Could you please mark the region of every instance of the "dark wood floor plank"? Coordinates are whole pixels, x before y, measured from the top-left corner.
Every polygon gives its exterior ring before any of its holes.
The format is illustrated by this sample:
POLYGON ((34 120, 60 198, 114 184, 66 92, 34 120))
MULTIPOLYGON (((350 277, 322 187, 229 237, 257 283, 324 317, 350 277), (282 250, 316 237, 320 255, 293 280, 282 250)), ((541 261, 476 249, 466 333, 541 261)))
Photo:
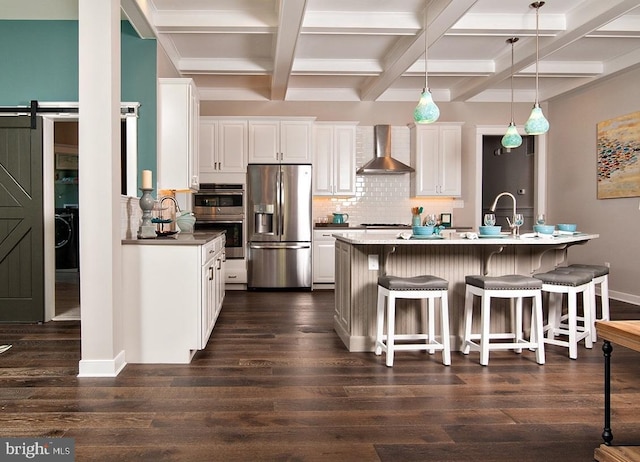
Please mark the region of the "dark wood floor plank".
MULTIPOLYGON (((548 347, 546 365, 538 366, 532 353, 492 352, 488 368, 479 365, 477 352, 467 356, 454 352, 451 367, 442 366, 440 355, 399 351, 392 369, 385 366, 383 356, 348 352, 333 330, 333 292, 227 292, 223 310, 206 349, 196 354, 191 365, 128 365, 117 378, 77 378, 80 349, 80 324, 69 320, 38 325, 0 325, 0 339, 14 347, 0 356, 0 425, 2 436, 42 436, 75 438, 77 461, 280 461, 483 461, 589 461, 601 441, 603 405, 603 360, 600 341, 591 351, 580 346, 578 360, 570 360, 564 347, 548 347)), ((640 355, 622 347, 614 349, 612 364, 612 416, 615 443, 640 443, 640 355)), ((613 319, 640 319, 639 307, 612 301, 613 319)))

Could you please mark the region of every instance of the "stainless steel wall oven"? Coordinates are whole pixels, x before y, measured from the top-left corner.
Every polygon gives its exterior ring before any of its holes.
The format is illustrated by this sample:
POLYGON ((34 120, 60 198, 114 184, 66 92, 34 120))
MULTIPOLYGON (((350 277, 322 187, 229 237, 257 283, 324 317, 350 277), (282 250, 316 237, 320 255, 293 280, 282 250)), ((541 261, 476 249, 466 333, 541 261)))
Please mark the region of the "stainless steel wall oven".
POLYGON ((196 218, 195 231, 220 230, 226 230, 226 240, 225 251, 227 259, 241 259, 245 257, 245 227, 244 220, 245 214, 244 210, 245 206, 244 185, 240 184, 201 183, 198 192, 193 194, 194 213, 196 218))

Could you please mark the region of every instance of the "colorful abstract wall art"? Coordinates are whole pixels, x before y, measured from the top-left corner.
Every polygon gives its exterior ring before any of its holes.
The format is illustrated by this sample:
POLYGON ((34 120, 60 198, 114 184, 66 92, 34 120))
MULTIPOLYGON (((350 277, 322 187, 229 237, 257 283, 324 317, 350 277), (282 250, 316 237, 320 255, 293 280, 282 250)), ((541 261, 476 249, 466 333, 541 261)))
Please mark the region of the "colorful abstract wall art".
POLYGON ((633 197, 640 196, 640 111, 597 123, 597 199, 633 197))

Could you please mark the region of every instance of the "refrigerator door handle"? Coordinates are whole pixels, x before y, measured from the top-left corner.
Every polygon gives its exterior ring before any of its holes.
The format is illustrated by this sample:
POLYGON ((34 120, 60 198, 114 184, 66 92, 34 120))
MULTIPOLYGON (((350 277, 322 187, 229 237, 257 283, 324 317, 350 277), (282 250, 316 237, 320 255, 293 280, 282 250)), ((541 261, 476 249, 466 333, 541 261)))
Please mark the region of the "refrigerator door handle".
POLYGON ((284 176, 281 168, 279 171, 279 183, 280 183, 278 191, 279 193, 279 198, 278 198, 280 210, 279 217, 279 224, 278 222, 279 230, 279 235, 283 236, 284 232, 284 206, 283 202, 284 192, 283 194, 284 188, 284 176))
POLYGON ((282 245, 259 244, 253 244, 253 243, 249 245, 251 249, 283 249, 287 250, 294 249, 304 249, 311 248, 311 244, 298 244, 282 246, 282 245))

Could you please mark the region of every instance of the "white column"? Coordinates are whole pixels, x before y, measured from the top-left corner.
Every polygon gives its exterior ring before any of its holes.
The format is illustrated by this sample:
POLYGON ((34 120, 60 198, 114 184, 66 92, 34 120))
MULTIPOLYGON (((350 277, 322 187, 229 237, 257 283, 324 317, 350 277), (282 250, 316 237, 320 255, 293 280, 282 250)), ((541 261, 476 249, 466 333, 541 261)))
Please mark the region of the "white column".
POLYGON ((79 377, 116 376, 125 365, 121 328, 121 300, 120 187, 120 98, 120 0, 79 0, 79 199, 82 211, 80 215, 81 327, 81 360, 79 364, 79 377))

